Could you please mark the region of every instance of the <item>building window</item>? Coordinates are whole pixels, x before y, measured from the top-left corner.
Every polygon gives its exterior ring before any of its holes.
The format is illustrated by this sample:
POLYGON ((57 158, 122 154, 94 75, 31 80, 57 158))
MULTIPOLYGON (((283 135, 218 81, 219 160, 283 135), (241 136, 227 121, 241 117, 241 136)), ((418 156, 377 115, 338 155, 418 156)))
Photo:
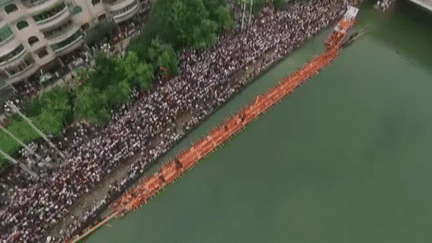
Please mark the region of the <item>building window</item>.
POLYGON ((28 66, 32 65, 35 61, 34 60, 31 55, 29 55, 25 57, 24 62, 25 65, 28 66))
POLYGON ((46 39, 47 38, 51 38, 57 36, 62 33, 66 30, 73 25, 73 21, 71 20, 68 21, 60 26, 54 29, 44 32, 43 33, 46 39))
POLYGON ((12 76, 17 73, 15 69, 16 68, 7 68, 6 70, 9 75, 12 76))
POLYGON ((124 13, 128 11, 137 5, 137 2, 135 1, 133 2, 125 7, 125 8, 118 10, 110 12, 113 15, 111 16, 116 16, 124 13))
POLYGON ((92 4, 93 6, 101 2, 99 1, 101 0, 92 0, 92 4))
POLYGON ((40 59, 41 59, 48 55, 48 53, 45 47, 44 49, 40 50, 37 54, 39 58, 40 59))
POLYGON ((81 26, 82 31, 83 31, 87 30, 90 26, 89 23, 86 23, 81 26))
POLYGON ((77 32, 68 38, 58 43, 51 45, 51 48, 55 51, 56 51, 70 44, 75 41, 82 36, 82 35, 81 31, 77 31, 77 32))
POLYGON ((24 20, 19 22, 18 21, 17 26, 18 30, 20 30, 30 25, 27 23, 28 22, 24 20))
POLYGON ((34 36, 32 36, 28 38, 28 42, 30 46, 31 46, 36 43, 40 41, 39 40, 38 37, 34 36))
POLYGON ((106 19, 106 14, 103 14, 98 17, 98 21, 102 21, 102 20, 106 19))
POLYGON ((7 26, 4 26, 4 27, 0 29, 0 42, 2 42, 7 39, 11 36, 13 35, 13 33, 11 29, 7 26))
POLYGON ((11 76, 23 71, 24 70, 34 63, 34 60, 30 57, 32 56, 27 56, 22 62, 15 66, 7 68, 6 71, 11 74, 11 76))
POLYGON ((43 23, 44 21, 45 20, 49 19, 65 9, 67 7, 65 3, 66 2, 61 2, 61 3, 49 10, 37 15, 33 16, 34 21, 39 24, 43 23))
POLYGON ((8 14, 9 14, 18 10, 18 7, 14 4, 10 4, 4 7, 4 11, 8 14))
POLYGON ((71 12, 73 14, 77 14, 81 12, 82 12, 82 7, 78 6, 74 6, 71 12))
POLYGON ((23 51, 24 50, 24 46, 21 44, 11 52, 1 57, 0 58, 0 63, 6 62, 7 61, 13 58, 23 51))
POLYGON ((37 6, 49 0, 21 0, 21 1, 27 8, 31 8, 32 7, 37 6))

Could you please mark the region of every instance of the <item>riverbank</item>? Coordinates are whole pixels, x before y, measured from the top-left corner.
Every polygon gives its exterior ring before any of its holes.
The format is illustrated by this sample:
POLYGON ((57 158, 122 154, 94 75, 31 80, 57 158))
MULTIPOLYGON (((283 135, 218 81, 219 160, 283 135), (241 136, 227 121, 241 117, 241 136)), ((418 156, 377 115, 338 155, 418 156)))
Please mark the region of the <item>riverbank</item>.
MULTIPOLYGON (((3 238, 18 237, 22 239, 41 239, 46 232, 42 227, 50 225, 65 214, 71 204, 75 203, 76 199, 92 189, 108 174, 124 161, 150 142, 162 129, 168 120, 172 120, 171 114, 175 114, 180 109, 193 111, 194 118, 185 125, 187 130, 193 128, 204 118, 232 96, 242 85, 232 85, 226 79, 245 67, 247 62, 255 60, 266 52, 275 48, 275 58, 281 58, 286 52, 290 52, 330 23, 328 19, 335 18, 339 15, 328 16, 328 7, 335 2, 328 1, 309 6, 297 4, 292 12, 266 12, 254 23, 256 27, 240 34, 235 38, 221 40, 212 50, 196 55, 192 53, 184 56, 198 62, 191 66, 186 66, 186 71, 167 85, 159 88, 155 93, 135 104, 122 114, 117 115, 108 127, 91 140, 78 141, 77 145, 71 151, 74 157, 57 173, 46 179, 47 184, 37 185, 19 189, 7 211, 2 214, 3 238), (30 211, 37 212, 39 217, 31 220, 38 226, 30 229, 26 223, 30 211), (17 231, 12 232, 10 224, 14 224, 17 231), (164 94, 168 94, 173 100, 166 100, 164 94), (281 38, 289 41, 284 44, 281 38), (17 215, 21 220, 16 223, 17 215)), ((180 137, 163 136, 162 143, 142 156, 136 164, 128 167, 127 177, 115 186, 117 192, 127 187, 127 183, 139 177, 140 173, 171 147, 180 137)), ((78 220, 69 233, 75 232, 87 219, 94 218, 94 214, 102 205, 98 204, 78 220)), ((265 69, 273 63, 264 63, 265 69)))
MULTIPOLYGON (((255 122, 232 140, 143 207, 109 223, 83 242, 88 243, 139 243, 143 241, 155 243, 184 242, 247 242, 251 243, 272 242, 332 242, 336 243, 357 242, 381 243, 385 242, 432 241, 430 229, 432 218, 427 215, 432 204, 427 192, 431 181, 428 160, 432 152, 429 148, 431 135, 430 95, 431 69, 415 64, 412 57, 401 55, 402 51, 380 41, 380 36, 369 34, 344 50, 336 61, 255 122)), ((329 31, 323 31, 251 85, 203 124, 181 144, 165 157, 164 161, 169 160, 198 137, 203 137, 208 130, 252 100, 259 94, 275 84, 287 73, 291 73, 311 56, 322 51, 322 44, 329 31)), ((361 6, 359 22, 355 29, 362 29, 372 23, 379 25, 384 24, 380 19, 385 13, 361 6), (368 11, 375 13, 372 17, 366 16, 368 11)), ((411 42, 422 43, 422 28, 417 26, 417 35, 408 36, 411 42)), ((404 34, 407 26, 399 26, 396 21, 393 26, 400 29, 398 40, 403 41, 408 38, 404 34)), ((417 45, 418 50, 425 50, 422 46, 417 45)))
MULTIPOLYGON (((261 75, 264 71, 269 69, 275 65, 285 57, 283 56, 276 56, 274 50, 270 50, 264 54, 260 59, 256 60, 256 62, 255 63, 248 66, 234 75, 237 83, 241 86, 247 85, 252 79, 256 78, 257 75, 261 75), (250 75, 253 74, 255 75, 249 76, 246 75, 250 75)), ((219 107, 206 116, 200 123, 208 118, 210 114, 214 113, 217 110, 221 108, 219 107)), ((235 96, 232 96, 228 99, 230 99, 235 96)), ((107 211, 105 211, 106 215, 107 211)))
MULTIPOLYGON (((293 92, 295 88, 299 87, 310 78, 326 67, 337 57, 341 50, 342 41, 346 38, 347 32, 356 21, 352 19, 353 17, 346 15, 338 24, 334 31, 328 38, 326 42, 327 46, 327 50, 323 53, 316 56, 304 64, 289 76, 285 78, 272 88, 257 97, 254 102, 242 108, 234 115, 226 119, 224 123, 213 128, 205 137, 193 143, 192 147, 178 154, 176 158, 167 163, 163 164, 156 173, 148 178, 141 180, 137 186, 127 191, 120 199, 115 201, 111 207, 116 210, 113 214, 118 214, 131 211, 140 207, 156 194, 157 194, 167 185, 171 184, 202 160, 208 156, 240 132, 248 125, 276 104, 280 102, 285 96, 293 92)), ((93 229, 89 229, 83 236, 87 235, 93 229)))

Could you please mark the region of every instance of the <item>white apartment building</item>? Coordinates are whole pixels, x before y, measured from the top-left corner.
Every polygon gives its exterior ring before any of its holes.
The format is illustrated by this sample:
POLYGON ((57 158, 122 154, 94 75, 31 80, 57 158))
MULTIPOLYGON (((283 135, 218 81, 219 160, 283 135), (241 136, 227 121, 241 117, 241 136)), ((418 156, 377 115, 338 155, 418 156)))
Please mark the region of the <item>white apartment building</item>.
POLYGON ((12 84, 25 80, 43 67, 52 63, 80 48, 99 35, 103 35, 108 27, 117 26, 122 23, 129 21, 140 14, 148 11, 151 4, 149 0, 0 0, 0 91, 5 88, 11 88, 12 84))

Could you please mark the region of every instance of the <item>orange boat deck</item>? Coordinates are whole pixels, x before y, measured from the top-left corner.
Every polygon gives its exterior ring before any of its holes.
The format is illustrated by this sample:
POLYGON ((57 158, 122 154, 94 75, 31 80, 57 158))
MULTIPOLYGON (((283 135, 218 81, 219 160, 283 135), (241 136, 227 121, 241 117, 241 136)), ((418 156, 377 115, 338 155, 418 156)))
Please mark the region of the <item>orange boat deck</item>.
MULTIPOLYGON (((355 23, 355 19, 350 20, 342 19, 338 24, 334 31, 330 34, 326 41, 327 51, 313 58, 289 76, 281 81, 274 87, 257 97, 253 103, 244 107, 235 115, 230 117, 220 126, 213 129, 209 132, 208 136, 192 144, 191 148, 183 151, 173 160, 163 164, 157 173, 147 178, 145 178, 136 186, 128 190, 118 199, 110 205, 114 210, 115 215, 119 215, 120 213, 133 210, 145 203, 158 192, 167 184, 173 182, 187 170, 196 165, 199 160, 209 154, 235 134, 243 129, 247 124, 256 119, 259 114, 263 113, 304 82, 324 68, 332 61, 336 58, 340 51, 340 46, 346 35, 346 31, 355 23)), ((81 239, 83 235, 76 237, 72 242, 76 242, 81 239)))
POLYGON ((122 197, 113 204, 113 207, 119 210, 128 209, 134 209, 141 206, 142 202, 146 201, 166 184, 174 180, 186 170, 195 165, 201 158, 205 157, 233 135, 243 129, 245 125, 251 122, 260 114, 276 103, 286 95, 291 92, 299 85, 328 65, 338 54, 340 45, 346 35, 346 31, 355 23, 355 20, 350 20, 342 19, 334 30, 326 40, 327 51, 313 58, 299 69, 262 95, 259 95, 252 104, 243 108, 235 115, 227 119, 222 125, 211 130, 206 137, 192 144, 191 148, 182 152, 173 160, 163 165, 158 173, 146 179, 133 189, 128 190, 122 197), (135 200, 136 196, 142 198, 142 200, 135 200))

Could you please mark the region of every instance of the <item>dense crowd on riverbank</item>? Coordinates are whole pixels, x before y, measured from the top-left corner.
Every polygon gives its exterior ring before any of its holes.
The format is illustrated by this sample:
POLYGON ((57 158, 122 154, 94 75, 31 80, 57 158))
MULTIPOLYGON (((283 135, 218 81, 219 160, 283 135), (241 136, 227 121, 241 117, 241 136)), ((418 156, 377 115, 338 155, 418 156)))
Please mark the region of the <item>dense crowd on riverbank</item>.
MULTIPOLYGON (((236 31, 234 36, 220 38, 214 47, 201 53, 190 50, 180 53, 180 75, 164 86, 160 87, 152 94, 124 107, 114 118, 107 127, 100 131, 93 127, 84 127, 71 143, 68 152, 71 158, 64 166, 54 173, 44 175, 40 180, 25 187, 12 189, 14 197, 7 208, 0 213, 0 241, 5 242, 30 242, 45 241, 46 233, 45 226, 56 223, 79 197, 96 186, 103 177, 115 169, 122 161, 126 161, 143 148, 147 147, 154 138, 158 137, 161 142, 142 155, 138 161, 129 167, 127 176, 113 186, 113 192, 123 190, 131 180, 135 179, 145 167, 170 148, 185 132, 159 135, 170 124, 174 124, 177 115, 186 110, 192 112, 193 118, 186 124, 186 131, 190 129, 242 87, 247 81, 233 83, 231 77, 271 49, 274 54, 274 59, 261 63, 255 74, 265 69, 291 51, 343 13, 339 12, 330 16, 329 9, 334 8, 335 1, 323 0, 308 6, 296 3, 288 10, 274 13, 270 8, 264 9, 254 20, 253 24, 244 32, 236 31)), ((86 212, 82 218, 75 221, 64 234, 65 239, 77 233, 87 220, 94 218, 96 212, 103 202, 86 212)), ((338 10, 345 9, 339 5, 338 10)))

